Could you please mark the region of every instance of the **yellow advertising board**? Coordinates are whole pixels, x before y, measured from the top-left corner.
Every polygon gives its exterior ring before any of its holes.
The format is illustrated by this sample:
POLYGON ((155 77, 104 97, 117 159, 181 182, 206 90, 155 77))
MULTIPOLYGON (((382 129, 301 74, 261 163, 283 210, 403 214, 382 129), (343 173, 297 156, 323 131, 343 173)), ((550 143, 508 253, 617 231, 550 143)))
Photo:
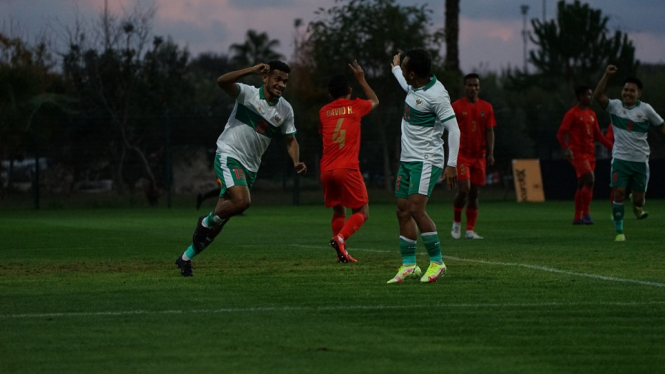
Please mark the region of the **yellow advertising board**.
POLYGON ((544 202, 545 200, 541 173, 540 164, 538 159, 513 159, 512 163, 517 201, 520 202, 526 201, 531 202, 544 202))

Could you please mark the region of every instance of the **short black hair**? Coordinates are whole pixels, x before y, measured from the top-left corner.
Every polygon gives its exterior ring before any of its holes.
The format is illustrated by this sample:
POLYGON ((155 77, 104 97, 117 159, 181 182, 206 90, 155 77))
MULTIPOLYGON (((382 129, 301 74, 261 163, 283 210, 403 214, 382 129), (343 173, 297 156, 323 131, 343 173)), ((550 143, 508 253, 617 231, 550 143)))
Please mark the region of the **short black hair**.
POLYGON ((267 63, 270 67, 270 72, 274 71, 272 70, 277 70, 282 71, 286 73, 290 73, 291 71, 289 65, 284 62, 278 60, 274 60, 267 63))
POLYGON ((408 69, 413 72, 419 77, 424 78, 429 78, 431 71, 431 67, 432 63, 430 54, 426 50, 422 49, 413 49, 408 51, 404 54, 404 58, 409 57, 408 65, 408 69))
POLYGON ((336 75, 329 80, 328 85, 328 91, 330 95, 333 99, 338 99, 338 98, 346 96, 350 87, 349 80, 346 75, 340 75, 336 75))
POLYGON ((639 89, 642 90, 643 86, 642 81, 635 77, 627 77, 624 81, 624 85, 627 83, 631 83, 636 84, 639 89))
POLYGON ((476 73, 472 73, 465 75, 463 78, 463 84, 466 84, 468 79, 480 79, 480 76, 476 73))
POLYGON ((579 85, 574 88, 574 90, 576 97, 578 97, 583 94, 587 93, 590 89, 591 91, 591 87, 587 85, 579 85))

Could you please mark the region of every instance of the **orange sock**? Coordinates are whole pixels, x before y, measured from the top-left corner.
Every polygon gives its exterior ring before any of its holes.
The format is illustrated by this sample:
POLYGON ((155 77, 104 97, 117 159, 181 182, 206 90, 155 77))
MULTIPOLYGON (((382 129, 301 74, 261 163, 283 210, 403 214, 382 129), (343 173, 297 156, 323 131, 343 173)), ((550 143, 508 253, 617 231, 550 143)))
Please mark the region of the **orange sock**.
POLYGON ((593 189, 589 187, 585 186, 581 189, 582 193, 582 205, 581 209, 583 214, 589 214, 589 209, 593 194, 593 189))
POLYGON ((340 231, 341 231, 345 224, 345 220, 346 216, 344 215, 339 215, 333 214, 332 218, 331 225, 333 236, 334 236, 338 235, 340 231))
POLYGON ((362 213, 358 212, 351 215, 344 225, 342 229, 340 230, 338 235, 342 237, 345 241, 352 235, 363 225, 366 220, 366 216, 362 213))
POLYGON ((576 189, 575 200, 575 209, 574 220, 579 220, 581 219, 583 214, 583 210, 582 205, 583 207, 582 200, 582 190, 580 189, 576 189))
POLYGON ((473 231, 474 227, 475 226, 478 214, 478 209, 476 209, 468 208, 467 206, 466 213, 467 224, 466 229, 468 231, 473 231))
POLYGON ((462 215, 463 207, 461 208, 459 208, 455 206, 453 206, 454 212, 454 222, 460 223, 462 219, 462 215))

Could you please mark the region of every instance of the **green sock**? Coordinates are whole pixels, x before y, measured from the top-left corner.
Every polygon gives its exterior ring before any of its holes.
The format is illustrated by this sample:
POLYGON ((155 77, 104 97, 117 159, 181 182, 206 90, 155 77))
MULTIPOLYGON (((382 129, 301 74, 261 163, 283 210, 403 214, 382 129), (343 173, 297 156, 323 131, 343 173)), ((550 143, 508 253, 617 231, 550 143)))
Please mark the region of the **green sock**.
POLYGON ((441 250, 440 243, 437 232, 430 232, 428 233, 422 233, 421 236, 430 258, 430 261, 435 263, 442 264, 443 263, 441 250))
POLYGON ((400 236, 399 241, 399 246, 403 261, 403 266, 411 266, 416 264, 416 251, 417 241, 413 240, 400 236))
POLYGON ((624 208, 624 204, 621 204, 613 203, 613 212, 614 224, 616 231, 619 235, 623 233, 623 228, 624 208))
POLYGON ((184 253, 184 255, 188 257, 190 260, 194 258, 197 254, 193 247, 193 243, 192 245, 190 245, 184 253))
POLYGON ((211 227, 219 225, 223 223, 223 220, 214 214, 214 210, 213 212, 210 212, 208 216, 204 219, 205 223, 205 227, 211 228, 211 227))

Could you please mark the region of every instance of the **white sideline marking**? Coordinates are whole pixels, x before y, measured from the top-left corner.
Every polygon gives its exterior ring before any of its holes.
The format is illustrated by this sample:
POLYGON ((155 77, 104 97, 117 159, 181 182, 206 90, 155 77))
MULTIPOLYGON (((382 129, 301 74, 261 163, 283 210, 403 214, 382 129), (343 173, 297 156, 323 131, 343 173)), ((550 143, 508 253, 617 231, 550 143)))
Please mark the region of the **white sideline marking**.
POLYGON ((632 283, 657 287, 665 287, 664 283, 645 281, 633 279, 620 278, 587 273, 580 273, 564 270, 557 269, 549 267, 534 265, 515 263, 508 263, 487 261, 483 260, 467 259, 450 256, 443 256, 444 258, 466 262, 472 262, 484 264, 494 265, 511 266, 522 267, 531 269, 577 276, 592 278, 610 281, 632 283))
POLYGON ((480 303, 476 304, 466 303, 455 303, 451 304, 439 303, 431 305, 369 305, 317 307, 293 307, 289 306, 279 307, 224 308, 216 309, 181 310, 163 310, 159 311, 141 310, 93 312, 36 313, 12 314, 0 315, 0 319, 41 318, 70 317, 121 316, 144 315, 183 314, 194 313, 199 314, 206 313, 210 314, 217 313, 241 313, 254 312, 259 313, 266 312, 315 311, 364 310, 388 310, 437 307, 442 308, 446 307, 453 308, 468 308, 475 309, 479 308, 512 307, 547 307, 558 306, 562 307, 577 306, 631 306, 664 305, 665 301, 649 301, 645 302, 572 302, 560 303, 556 302, 536 303, 480 303))
MULTIPOLYGON (((555 273, 565 274, 577 276, 597 279, 609 281, 631 283, 656 287, 665 287, 665 283, 662 283, 632 279, 614 277, 588 273, 580 273, 543 266, 517 263, 511 263, 497 262, 484 260, 468 259, 451 256, 443 256, 443 258, 457 261, 478 263, 482 264, 508 266, 521 267, 555 273)), ((357 248, 353 248, 352 251, 374 252, 385 253, 390 253, 390 251, 371 249, 357 248)), ((291 244, 292 247, 297 247, 319 249, 326 248, 319 246, 305 245, 291 244)))

